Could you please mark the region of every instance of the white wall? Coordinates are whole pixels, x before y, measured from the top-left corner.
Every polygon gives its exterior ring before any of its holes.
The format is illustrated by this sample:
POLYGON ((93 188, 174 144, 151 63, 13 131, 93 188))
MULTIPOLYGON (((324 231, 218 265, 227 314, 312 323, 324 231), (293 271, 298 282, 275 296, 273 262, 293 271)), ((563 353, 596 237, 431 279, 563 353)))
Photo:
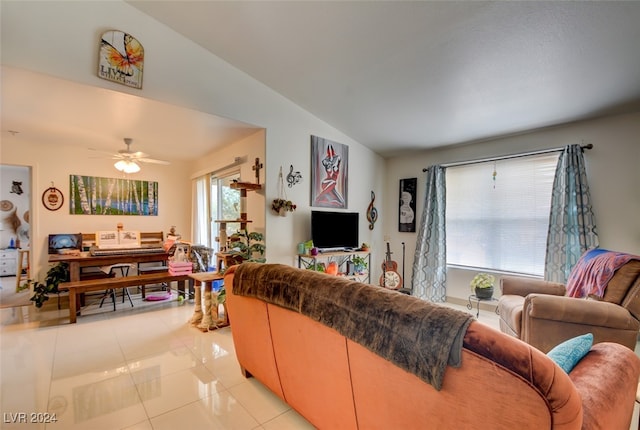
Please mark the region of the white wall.
MULTIPOLYGON (((404 241, 407 245, 406 272, 409 283, 415 248, 416 233, 397 233, 398 181, 403 178, 418 177, 417 204, 418 220, 423 212, 425 192, 425 174, 422 169, 431 165, 485 158, 543 149, 561 147, 572 144, 592 143, 594 148, 585 152, 588 177, 601 247, 640 255, 640 112, 565 125, 475 144, 425 152, 421 154, 390 159, 386 163, 388 182, 384 191, 388 201, 384 206, 392 216, 385 219, 385 231, 392 232, 391 244, 396 250, 400 250, 400 242, 404 241)), ((463 299, 470 295, 469 283, 475 272, 449 269, 447 277, 447 296, 463 299)))
POLYGON ((0 248, 8 248, 12 240, 15 247, 29 248, 30 243, 29 238, 31 233, 29 224, 30 218, 31 186, 30 169, 21 166, 3 165, 0 168, 0 201, 2 201, 3 206, 0 212, 0 248), (15 187, 13 185, 14 181, 17 183, 15 187))
MULTIPOLYGON (((265 205, 277 196, 277 176, 279 168, 292 165, 303 174, 303 183, 287 190, 289 198, 298 204, 298 210, 288 218, 273 216, 264 210, 268 262, 294 263, 295 244, 309 237, 309 216, 310 136, 315 135, 348 145, 350 151, 349 210, 361 212, 360 239, 376 246, 382 243, 381 227, 372 231, 367 230, 365 214, 372 189, 378 197, 383 195, 384 163, 381 157, 237 69, 122 1, 88 2, 49 1, 45 2, 1 2, 2 64, 47 74, 80 83, 137 95, 256 125, 266 130, 265 171, 265 205), (99 35, 109 29, 117 29, 134 34, 146 47, 144 88, 137 91, 96 77, 99 35)), ((74 153, 71 148, 51 147, 45 142, 34 142, 21 135, 22 144, 8 148, 2 147, 2 162, 33 167, 34 194, 40 194, 52 181, 68 194, 68 174, 113 175, 111 166, 103 167, 74 153)), ((161 211, 154 229, 176 225, 179 231, 188 231, 190 215, 190 176, 204 168, 198 160, 188 165, 172 165, 170 175, 158 167, 144 168, 139 177, 160 182, 161 211)), ((51 231, 93 229, 98 218, 65 215, 63 209, 51 214, 34 201, 34 246, 44 249, 43 238, 51 231)), ((125 226, 150 231, 148 216, 137 220, 125 220, 125 226)), ((36 248, 35 259, 39 268, 44 267, 44 257, 36 248)), ((110 217, 99 222, 114 225, 118 220, 110 217)), ((383 254, 374 255, 374 261, 382 262, 383 254)))

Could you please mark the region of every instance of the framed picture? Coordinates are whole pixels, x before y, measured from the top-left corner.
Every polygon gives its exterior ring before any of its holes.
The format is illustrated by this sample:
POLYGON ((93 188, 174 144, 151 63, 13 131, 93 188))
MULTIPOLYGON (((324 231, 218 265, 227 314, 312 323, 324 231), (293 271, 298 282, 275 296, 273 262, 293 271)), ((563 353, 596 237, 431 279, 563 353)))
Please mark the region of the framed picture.
POLYGON ((348 177, 348 146, 315 136, 311 136, 311 206, 347 209, 348 189, 347 191, 348 177))
POLYGON ((134 180, 123 178, 109 178, 75 175, 70 175, 70 215, 124 215, 158 216, 159 197, 158 182, 134 180))
POLYGON ((415 215, 416 211, 416 196, 417 178, 400 179, 399 196, 399 232, 416 232, 416 219, 415 215))
POLYGON ((98 76, 103 79, 115 82, 138 89, 142 88, 143 69, 144 57, 144 49, 138 40, 129 34, 115 30, 104 32, 101 38, 98 68, 98 76))
POLYGON ((52 186, 45 190, 42 196, 42 202, 46 209, 51 211, 55 211, 61 208, 64 202, 64 196, 60 190, 52 186))

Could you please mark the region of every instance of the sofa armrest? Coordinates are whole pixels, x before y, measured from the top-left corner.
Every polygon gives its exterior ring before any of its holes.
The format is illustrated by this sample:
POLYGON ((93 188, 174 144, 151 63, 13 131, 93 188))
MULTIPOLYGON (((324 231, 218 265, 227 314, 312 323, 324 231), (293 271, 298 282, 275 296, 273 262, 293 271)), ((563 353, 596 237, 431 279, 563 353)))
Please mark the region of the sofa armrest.
POLYGON ((589 352, 568 375, 581 395, 583 410, 583 429, 629 429, 631 425, 637 387, 640 374, 640 360, 634 352, 616 343, 603 342, 593 346, 589 352))
POLYGON ((625 308, 608 302, 540 294, 530 294, 525 298, 522 313, 521 339, 531 345, 546 353, 555 346, 573 337, 587 333, 594 333, 594 343, 606 341, 619 343, 633 350, 636 345, 640 323, 625 308))
POLYGON ((543 294, 530 294, 525 299, 523 311, 527 318, 543 319, 566 323, 580 324, 613 328, 630 329, 638 329, 638 323, 624 307, 608 302, 562 296, 554 296, 543 294))
POLYGON ((511 276, 503 276, 500 281, 500 286, 502 295, 518 295, 524 297, 532 293, 549 294, 549 295, 564 296, 566 292, 566 288, 563 284, 541 280, 541 279, 517 277, 511 276))

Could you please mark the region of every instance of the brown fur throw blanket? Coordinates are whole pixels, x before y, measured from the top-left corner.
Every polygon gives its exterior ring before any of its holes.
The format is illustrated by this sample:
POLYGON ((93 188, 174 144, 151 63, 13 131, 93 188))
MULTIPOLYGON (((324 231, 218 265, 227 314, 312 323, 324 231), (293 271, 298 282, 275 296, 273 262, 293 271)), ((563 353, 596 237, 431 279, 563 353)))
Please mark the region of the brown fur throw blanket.
POLYGON ((298 312, 335 330, 403 369, 416 375, 440 391, 447 364, 458 368, 461 363, 462 340, 472 319, 471 315, 393 291, 325 274, 278 264, 243 263, 236 268, 233 284, 233 294, 252 297, 298 312))

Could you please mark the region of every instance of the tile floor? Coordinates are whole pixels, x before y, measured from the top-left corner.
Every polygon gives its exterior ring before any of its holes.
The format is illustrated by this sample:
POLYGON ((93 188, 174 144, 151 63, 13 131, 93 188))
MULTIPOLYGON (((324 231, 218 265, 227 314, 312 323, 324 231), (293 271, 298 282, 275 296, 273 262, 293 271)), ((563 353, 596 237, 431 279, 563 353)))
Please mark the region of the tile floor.
MULTIPOLYGON (((145 306, 134 296, 135 308, 119 303, 117 313, 108 305, 100 309, 96 307, 79 318, 77 324, 68 324, 68 310, 59 310, 51 303, 43 310, 27 307, 0 309, 0 372, 1 378, 0 405, 2 429, 125 429, 129 430, 222 429, 313 429, 310 424, 256 380, 243 378, 236 360, 229 327, 204 333, 186 323, 193 313, 193 303, 158 302, 145 306), (57 422, 48 424, 31 422, 49 418, 45 414, 55 414, 57 422)), ((480 309, 479 320, 497 328, 498 318, 494 312, 480 309)), ((456 308, 470 312, 465 306, 451 304, 456 308)), ((637 409, 633 429, 637 422, 637 409)))

